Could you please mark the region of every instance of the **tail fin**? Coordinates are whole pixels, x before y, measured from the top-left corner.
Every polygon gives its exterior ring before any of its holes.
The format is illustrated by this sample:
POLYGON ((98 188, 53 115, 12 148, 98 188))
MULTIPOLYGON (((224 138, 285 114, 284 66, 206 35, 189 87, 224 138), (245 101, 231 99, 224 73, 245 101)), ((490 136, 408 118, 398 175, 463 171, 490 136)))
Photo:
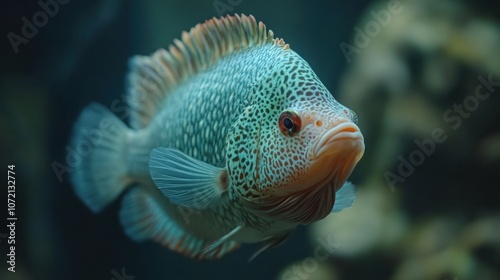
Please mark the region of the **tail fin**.
POLYGON ((127 126, 106 108, 99 104, 94 103, 88 106, 81 114, 75 125, 71 145, 78 153, 81 157, 79 164, 75 169, 72 175, 72 183, 77 194, 84 203, 94 212, 98 212, 119 196, 131 181, 127 175, 126 153, 130 131, 127 126))

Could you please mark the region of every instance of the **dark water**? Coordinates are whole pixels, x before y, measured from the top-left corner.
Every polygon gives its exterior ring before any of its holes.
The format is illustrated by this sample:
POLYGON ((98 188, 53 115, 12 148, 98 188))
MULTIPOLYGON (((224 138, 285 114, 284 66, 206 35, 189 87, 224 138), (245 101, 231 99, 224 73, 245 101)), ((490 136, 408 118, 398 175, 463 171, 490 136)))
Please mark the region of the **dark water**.
MULTIPOLYGON (((362 16, 373 21, 371 11, 387 10, 388 1, 382 1, 380 6, 370 6, 373 1, 225 1, 79 1, 42 1, 51 3, 49 16, 37 1, 3 1, 0 13, 2 31, 0 81, 0 170, 14 163, 16 175, 16 273, 7 271, 8 239, 0 235, 0 279, 324 279, 500 279, 500 240, 470 226, 484 218, 491 229, 499 228, 500 114, 499 85, 492 86, 491 96, 475 105, 468 96, 475 92, 479 77, 500 81, 500 27, 497 3, 492 1, 454 2, 460 4, 435 7, 425 1, 420 4, 401 2, 403 13, 413 5, 432 6, 413 18, 405 13, 396 19, 396 15, 357 53, 350 54, 351 64, 339 45, 343 42, 353 46, 357 27, 366 30, 362 16), (184 30, 221 13, 250 13, 263 22, 307 61, 338 99, 358 113, 360 126, 365 135, 366 155, 350 178, 364 189, 376 189, 398 202, 393 211, 404 215, 405 231, 383 248, 375 246, 351 257, 333 256, 321 264, 334 268, 338 277, 315 278, 314 273, 279 275, 286 267, 314 255, 310 227, 300 227, 284 245, 269 251, 250 263, 246 262, 258 246, 246 245, 219 261, 196 261, 185 258, 152 243, 135 243, 124 235, 117 217, 119 203, 115 202, 101 214, 95 216, 79 201, 70 186, 67 143, 74 122, 80 111, 91 102, 98 102, 108 107, 123 105, 124 84, 128 58, 135 54, 148 54, 171 43, 184 30), (428 221, 447 221, 445 239, 461 236, 450 248, 462 248, 471 262, 445 263, 441 272, 410 278, 401 268, 410 257, 419 239, 411 234, 425 228, 435 237, 440 234, 432 225, 426 226, 428 221), (442 128, 448 137, 418 164, 410 176, 403 176, 398 170, 402 158, 408 161, 412 152, 420 148, 414 141, 430 138, 435 128, 442 128), (467 118, 454 111, 454 103, 465 104, 467 118), (394 185, 386 180, 388 172, 403 178, 394 185), (446 19, 456 29, 440 29, 439 19, 446 19), (380 48, 387 51, 395 60, 385 60, 380 48), (23 18, 40 26, 33 29, 28 28, 23 18), (413 28, 424 22, 421 36, 413 28), (481 23, 477 28, 467 27, 476 20, 481 23), (362 70, 375 68, 369 75, 362 70), (447 110, 453 111, 445 118, 447 110)), ((433 271, 428 264, 420 262, 417 271, 433 271)), ((7 213, 7 198, 2 198, 1 213, 7 213)), ((443 249, 432 245, 427 257, 443 249)), ((11 232, 1 225, 0 234, 11 232)))

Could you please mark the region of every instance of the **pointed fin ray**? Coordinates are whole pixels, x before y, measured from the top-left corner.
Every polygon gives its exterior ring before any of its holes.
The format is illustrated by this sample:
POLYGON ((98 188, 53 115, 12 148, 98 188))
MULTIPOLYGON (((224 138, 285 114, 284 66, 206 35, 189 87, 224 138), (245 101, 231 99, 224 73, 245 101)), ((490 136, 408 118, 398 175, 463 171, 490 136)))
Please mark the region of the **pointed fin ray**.
POLYGON ((353 205, 355 198, 355 189, 353 184, 349 182, 346 182, 341 188, 341 189, 337 191, 335 197, 336 197, 333 209, 332 208, 332 213, 338 212, 350 207, 353 205))
POLYGON ((161 191, 171 202, 180 206, 202 210, 208 208, 219 199, 222 193, 226 191, 225 186, 226 171, 188 156, 177 149, 160 147, 162 148, 155 148, 151 153, 149 162, 151 178, 156 185, 161 191))
POLYGON ((211 19, 202 24, 198 24, 188 32, 183 32, 180 40, 176 39, 173 44, 169 46, 168 51, 160 49, 150 56, 137 56, 131 59, 129 66, 130 72, 128 79, 128 103, 131 109, 130 122, 132 127, 138 129, 147 126, 156 113, 166 97, 181 83, 212 65, 223 57, 237 51, 260 45, 273 44, 289 50, 289 46, 281 39, 275 39, 272 30, 267 31, 265 25, 261 22, 257 23, 253 15, 247 16, 242 14, 211 19))
POLYGON ((213 242, 207 246, 202 250, 203 254, 210 255, 214 252, 219 248, 224 247, 225 243, 230 242, 229 239, 242 230, 244 226, 240 225, 219 239, 213 242))
POLYGON ((254 253, 248 261, 249 263, 253 260, 259 255, 269 249, 273 248, 282 244, 289 238, 292 232, 293 231, 290 231, 283 235, 275 237, 271 237, 266 240, 261 248, 254 253))

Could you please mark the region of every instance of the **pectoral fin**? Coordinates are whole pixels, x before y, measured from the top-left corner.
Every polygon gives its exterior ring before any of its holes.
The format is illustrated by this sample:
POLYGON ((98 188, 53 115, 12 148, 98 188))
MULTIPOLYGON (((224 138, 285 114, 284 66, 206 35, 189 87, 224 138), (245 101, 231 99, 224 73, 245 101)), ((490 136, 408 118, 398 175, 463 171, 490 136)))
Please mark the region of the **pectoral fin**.
POLYGON ((334 206, 331 212, 334 213, 341 211, 347 208, 349 208, 353 205, 355 198, 355 189, 353 184, 349 182, 346 182, 341 188, 341 189, 337 191, 335 195, 336 199, 335 198, 334 206))
POLYGON ((225 169, 219 168, 193 158, 174 148, 165 148, 162 147, 153 149, 150 155, 149 165, 151 178, 155 184, 160 190, 171 202, 180 206, 192 208, 201 210, 206 209, 218 201, 222 195, 226 190, 227 173, 225 169))

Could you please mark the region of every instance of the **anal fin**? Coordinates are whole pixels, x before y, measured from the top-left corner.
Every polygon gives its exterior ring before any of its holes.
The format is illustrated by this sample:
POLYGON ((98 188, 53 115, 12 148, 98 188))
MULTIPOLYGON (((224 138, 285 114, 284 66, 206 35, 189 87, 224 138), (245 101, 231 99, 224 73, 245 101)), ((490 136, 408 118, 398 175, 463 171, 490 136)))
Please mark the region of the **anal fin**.
POLYGON ((237 248, 239 244, 233 241, 227 242, 221 246, 211 254, 204 254, 203 250, 209 242, 199 238, 188 232, 182 228, 172 219, 168 215, 155 198, 147 191, 139 187, 134 187, 124 197, 120 214, 120 220, 127 235, 132 239, 136 241, 142 241, 150 239, 167 247, 172 250, 195 259, 214 259, 219 258, 226 253, 237 248))

